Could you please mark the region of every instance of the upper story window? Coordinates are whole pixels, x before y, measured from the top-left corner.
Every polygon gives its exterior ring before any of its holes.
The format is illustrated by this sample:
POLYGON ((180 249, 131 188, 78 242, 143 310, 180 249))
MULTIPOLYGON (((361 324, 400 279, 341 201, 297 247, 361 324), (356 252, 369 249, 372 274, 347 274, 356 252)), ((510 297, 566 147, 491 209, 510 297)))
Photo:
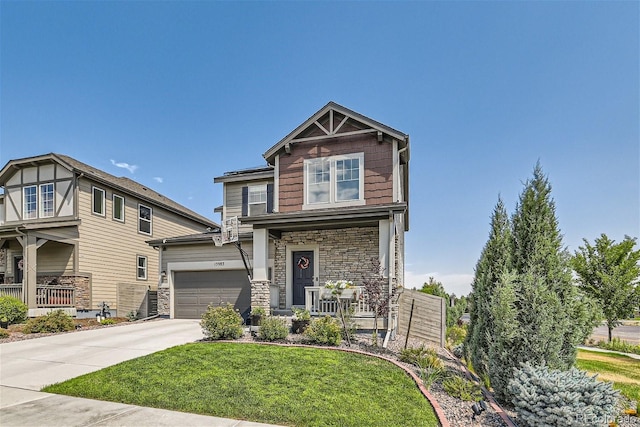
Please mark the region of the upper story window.
POLYGON ((305 172, 305 201, 304 208, 316 208, 337 205, 343 206, 364 204, 364 153, 355 153, 357 154, 344 155, 322 158, 305 160, 304 164, 305 172))
POLYGON ((35 185, 24 187, 23 190, 23 219, 32 219, 52 217, 54 216, 54 187, 53 183, 48 183, 46 184, 35 185))
POLYGON ((105 216, 105 191, 97 187, 93 187, 92 192, 92 211, 93 213, 101 216, 105 216))
POLYGON ((114 194, 113 197, 113 219, 124 223, 125 217, 125 212, 124 208, 125 206, 124 201, 125 201, 124 197, 114 194))
POLYGON ((40 184, 40 218, 50 217, 54 217, 54 187, 53 183, 49 183, 45 184, 40 184))
POLYGON ((256 185, 248 187, 248 212, 249 216, 258 215, 267 213, 267 185, 266 184, 262 185, 256 185))
POLYGON ((255 184, 242 187, 242 216, 248 216, 259 215, 273 212, 273 183, 267 183, 263 184, 255 184))
POLYGON ((138 231, 142 233, 152 235, 152 208, 139 204, 138 206, 139 210, 138 231))
POLYGON ((34 186, 23 187, 23 198, 24 202, 23 209, 23 219, 35 219, 38 217, 37 204, 37 188, 34 184, 34 186))

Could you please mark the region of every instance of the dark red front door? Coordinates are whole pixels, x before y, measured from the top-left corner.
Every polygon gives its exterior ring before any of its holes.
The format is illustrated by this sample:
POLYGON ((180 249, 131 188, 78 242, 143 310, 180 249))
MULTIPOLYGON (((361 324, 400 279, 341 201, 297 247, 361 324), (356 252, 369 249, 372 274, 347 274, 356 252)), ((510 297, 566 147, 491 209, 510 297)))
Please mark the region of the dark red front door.
POLYGON ((313 275, 314 273, 314 255, 313 251, 295 251, 293 255, 293 305, 305 305, 305 287, 314 285, 313 275))

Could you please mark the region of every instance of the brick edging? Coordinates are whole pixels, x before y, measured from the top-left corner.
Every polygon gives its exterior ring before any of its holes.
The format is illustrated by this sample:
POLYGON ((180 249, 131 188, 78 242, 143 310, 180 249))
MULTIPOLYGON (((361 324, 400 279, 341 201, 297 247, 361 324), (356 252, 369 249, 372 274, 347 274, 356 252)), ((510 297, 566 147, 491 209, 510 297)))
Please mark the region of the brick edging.
POLYGON ((407 368, 395 360, 376 354, 354 349, 323 346, 309 345, 290 343, 260 342, 237 341, 229 340, 220 340, 218 341, 207 341, 210 342, 223 342, 241 344, 250 344, 269 345, 287 347, 312 348, 327 350, 340 351, 364 355, 378 358, 391 363, 405 371, 414 381, 421 392, 427 399, 435 412, 441 427, 451 427, 442 409, 435 398, 429 392, 424 385, 423 381, 411 370, 407 368))

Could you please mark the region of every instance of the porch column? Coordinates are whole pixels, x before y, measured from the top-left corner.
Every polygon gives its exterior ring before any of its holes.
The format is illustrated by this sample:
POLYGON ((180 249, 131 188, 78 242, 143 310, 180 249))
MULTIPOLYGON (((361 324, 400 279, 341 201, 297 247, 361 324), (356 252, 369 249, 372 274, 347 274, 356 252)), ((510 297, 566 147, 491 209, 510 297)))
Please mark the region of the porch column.
POLYGON ((30 235, 26 235, 23 239, 23 290, 26 294, 24 299, 29 309, 33 309, 37 308, 36 299, 37 277, 37 240, 36 236, 30 235))
POLYGON ((268 229, 264 228, 258 229, 254 228, 253 233, 253 278, 251 284, 251 304, 252 308, 259 307, 264 307, 269 313, 270 303, 270 282, 268 278, 269 241, 268 229))

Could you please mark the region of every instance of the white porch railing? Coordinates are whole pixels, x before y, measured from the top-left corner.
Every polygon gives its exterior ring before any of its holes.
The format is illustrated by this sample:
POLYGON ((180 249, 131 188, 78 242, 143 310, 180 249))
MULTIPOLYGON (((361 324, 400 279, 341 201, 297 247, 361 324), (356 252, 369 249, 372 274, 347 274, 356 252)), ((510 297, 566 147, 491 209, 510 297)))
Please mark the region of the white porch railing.
MULTIPOLYGON (((36 291, 36 305, 38 308, 55 307, 75 307, 75 289, 72 287, 57 287, 37 286, 36 291)), ((22 300, 22 284, 2 284, 0 287, 0 295, 7 295, 22 300)))
POLYGON ((317 316, 332 315, 336 314, 339 302, 345 309, 351 306, 354 310, 353 317, 373 317, 374 315, 367 302, 366 294, 363 291, 363 287, 357 287, 354 289, 347 289, 343 291, 342 298, 337 299, 331 294, 331 290, 324 287, 305 287, 305 307, 311 314, 317 316), (355 294, 355 299, 350 295, 355 294))
POLYGON ((0 296, 9 296, 22 300, 22 284, 4 284, 0 285, 0 296))

